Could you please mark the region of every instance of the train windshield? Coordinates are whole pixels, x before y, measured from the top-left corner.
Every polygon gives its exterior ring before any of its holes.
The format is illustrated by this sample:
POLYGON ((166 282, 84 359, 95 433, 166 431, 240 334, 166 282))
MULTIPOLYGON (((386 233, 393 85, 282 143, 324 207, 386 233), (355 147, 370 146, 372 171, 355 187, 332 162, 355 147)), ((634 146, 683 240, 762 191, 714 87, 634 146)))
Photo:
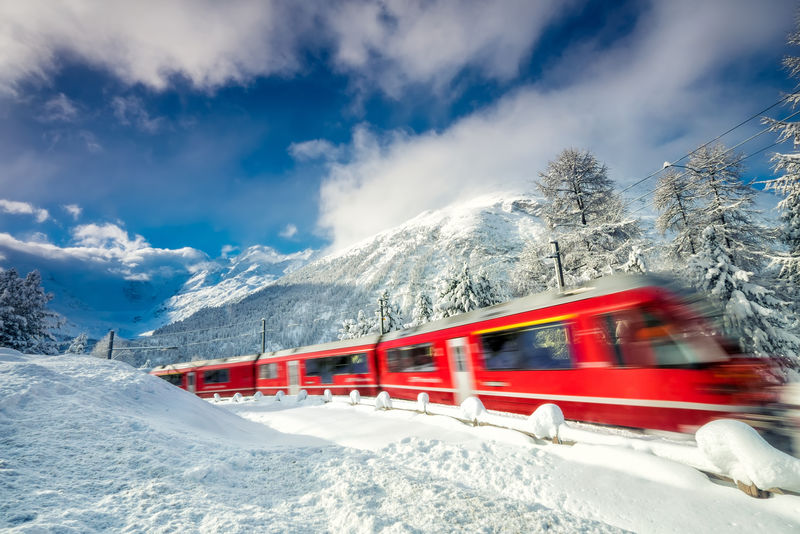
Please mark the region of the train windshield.
POLYGON ((609 347, 615 364, 624 367, 690 367, 713 362, 725 361, 727 357, 719 342, 719 338, 706 328, 701 321, 671 318, 664 310, 651 306, 617 311, 600 316, 602 336, 609 347))

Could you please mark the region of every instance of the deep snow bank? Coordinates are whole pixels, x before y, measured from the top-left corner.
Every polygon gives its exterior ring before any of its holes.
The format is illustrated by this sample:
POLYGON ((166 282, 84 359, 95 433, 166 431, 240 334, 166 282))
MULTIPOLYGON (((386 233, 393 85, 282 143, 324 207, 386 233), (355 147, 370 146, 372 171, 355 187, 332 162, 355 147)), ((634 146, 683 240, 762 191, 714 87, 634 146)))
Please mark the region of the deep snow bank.
MULTIPOLYGON (((0 358, 0 531, 17 532, 445 532, 457 531, 484 532, 615 532, 618 528, 513 496, 485 494, 482 487, 466 487, 395 462, 395 458, 334 445, 320 438, 284 434, 238 416, 119 362, 72 356, 26 356, 3 349, 0 358)), ((302 406, 322 403, 288 397, 279 402, 269 399, 234 404, 290 412, 302 406)))

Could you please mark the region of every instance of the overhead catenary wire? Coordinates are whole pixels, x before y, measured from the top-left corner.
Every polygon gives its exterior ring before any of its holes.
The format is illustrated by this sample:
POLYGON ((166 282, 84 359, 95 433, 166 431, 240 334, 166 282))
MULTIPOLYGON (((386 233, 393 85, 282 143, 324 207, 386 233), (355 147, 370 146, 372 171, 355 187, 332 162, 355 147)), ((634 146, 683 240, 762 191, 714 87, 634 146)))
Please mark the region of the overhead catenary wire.
POLYGON ((235 323, 231 323, 224 325, 211 326, 199 329, 178 331, 176 332, 162 333, 145 336, 137 336, 137 339, 147 339, 160 337, 181 335, 190 333, 203 332, 210 330, 216 330, 249 324, 251 323, 256 324, 261 321, 259 320, 248 320, 235 323))
MULTIPOLYGON (((727 154, 758 137, 771 130, 771 126, 763 129, 744 140, 729 148, 719 155, 722 156, 727 154)), ((779 140, 769 145, 738 160, 740 162, 750 158, 783 142, 779 140)), ((623 209, 655 192, 655 187, 636 198, 623 203, 623 209)), ((669 167, 665 166, 633 185, 639 184, 669 167)), ((786 121, 800 114, 799 110, 780 120, 786 121)), ((692 153, 709 144, 709 142, 694 150, 692 153)), ((689 171, 684 171, 678 176, 685 176, 689 171)), ((687 156, 685 156, 680 159, 670 164, 673 165, 687 156)), ((624 190, 621 193, 629 189, 629 187, 624 190)), ((635 210, 632 214, 640 210, 635 210)))
MULTIPOLYGON (((744 161, 761 153, 782 143, 782 141, 777 141, 743 157, 738 160, 740 162, 744 161)), ((655 192, 655 188, 623 205, 623 208, 648 196, 655 192)), ((629 215, 633 215, 646 208, 655 201, 651 200, 638 208, 630 212, 629 215)), ((686 171, 680 172, 679 176, 684 176, 691 171, 686 171)), ((722 154, 728 153, 727 151, 722 154)))
MULTIPOLYGON (((719 140, 726 135, 743 126, 754 119, 759 117, 770 110, 786 101, 793 96, 800 95, 800 93, 790 93, 774 103, 737 124, 711 140, 703 144, 671 163, 677 163, 684 160, 703 148, 719 140)), ((620 191, 620 195, 648 180, 664 170, 662 167, 620 191)), ((770 130, 770 126, 757 134, 759 135, 770 130)), ((782 120, 787 120, 800 112, 799 111, 782 120)))

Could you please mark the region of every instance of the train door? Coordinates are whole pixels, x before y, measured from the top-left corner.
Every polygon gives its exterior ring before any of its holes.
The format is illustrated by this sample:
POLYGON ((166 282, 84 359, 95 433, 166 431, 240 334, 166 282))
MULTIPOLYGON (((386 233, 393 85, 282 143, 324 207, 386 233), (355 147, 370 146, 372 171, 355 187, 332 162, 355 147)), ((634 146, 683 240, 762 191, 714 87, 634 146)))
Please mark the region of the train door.
POLYGON ((452 381, 455 388, 456 403, 459 404, 472 395, 473 389, 473 384, 471 371, 468 359, 468 341, 466 337, 447 340, 448 349, 450 357, 450 364, 452 375, 452 381))
POLYGON ((191 393, 195 393, 196 388, 195 377, 195 372, 191 372, 187 373, 187 390, 191 393))
POLYGON ((289 391, 289 395, 297 395, 299 392, 299 361, 289 361, 288 364, 289 391))

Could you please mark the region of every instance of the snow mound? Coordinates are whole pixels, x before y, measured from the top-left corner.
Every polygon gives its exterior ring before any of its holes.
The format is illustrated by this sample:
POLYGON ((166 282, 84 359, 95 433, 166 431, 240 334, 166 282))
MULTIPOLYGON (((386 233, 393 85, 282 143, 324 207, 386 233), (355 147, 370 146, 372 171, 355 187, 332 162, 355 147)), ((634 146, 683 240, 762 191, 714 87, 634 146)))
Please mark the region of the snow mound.
POLYGON ((351 402, 351 404, 356 405, 360 403, 361 397, 359 391, 356 390, 352 390, 349 395, 351 402))
POLYGON ((779 488, 794 491, 800 491, 800 461, 772 447, 749 425, 735 420, 721 419, 706 424, 695 433, 698 446, 708 460, 722 472, 737 481, 746 484, 753 484, 761 489, 779 488))
POLYGON ((307 391, 304 389, 298 392, 297 398, 297 402, 301 402, 307 399, 308 395, 307 391))
POLYGON ((252 400, 257 402, 261 400, 263 397, 263 393, 260 391, 256 391, 254 395, 252 396, 252 400))
POLYGON ((477 424, 484 414, 486 414, 486 410, 482 402, 476 397, 469 397, 463 401, 460 407, 461 408, 461 412, 465 419, 477 424))
POLYGON ((550 403, 546 403, 539 406, 528 419, 531 432, 538 438, 545 438, 552 439, 558 437, 559 427, 565 422, 563 413, 557 405, 550 403))
POLYGON ((333 398, 332 393, 330 389, 325 389, 323 393, 323 398, 326 403, 332 402, 333 398))
POLYGON ((376 398, 375 405, 376 410, 380 409, 384 410, 388 410, 392 408, 391 399, 388 392, 384 391, 380 392, 376 398))
POLYGON ((52 356, 11 355, 4 351, 0 365, 0 489, 0 532, 124 532, 183 531, 190 525, 200 526, 207 512, 209 521, 218 516, 229 522, 244 493, 261 484, 279 484, 265 479, 263 473, 277 469, 287 479, 290 475, 281 456, 294 449, 301 458, 306 446, 313 446, 313 438, 288 436, 240 416, 121 362, 74 355, 52 356))
POLYGON ((234 394, 231 401, 237 403, 243 401, 243 397, 241 393, 238 392, 234 394))
POLYGON ((283 398, 285 395, 283 391, 281 390, 280 390, 276 392, 275 397, 275 401, 276 401, 280 402, 283 398))

